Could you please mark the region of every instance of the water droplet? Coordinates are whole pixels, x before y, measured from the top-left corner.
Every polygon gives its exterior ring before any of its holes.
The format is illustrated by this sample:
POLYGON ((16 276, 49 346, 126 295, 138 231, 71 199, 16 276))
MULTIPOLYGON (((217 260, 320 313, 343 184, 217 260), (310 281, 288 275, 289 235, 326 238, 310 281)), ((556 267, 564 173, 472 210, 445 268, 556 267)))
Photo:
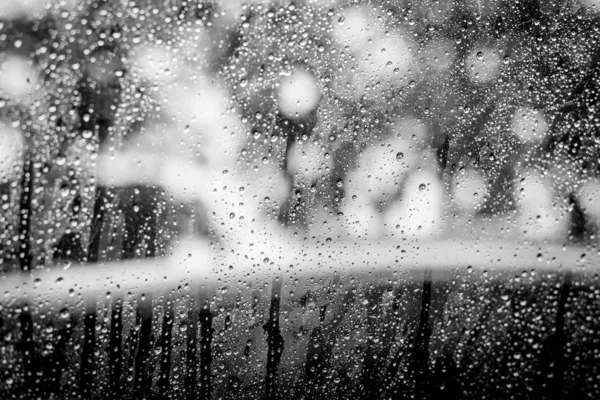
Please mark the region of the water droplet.
POLYGON ((476 57, 479 61, 482 61, 484 57, 484 53, 480 51, 481 52, 477 52, 476 57))
POLYGON ((419 185, 419 189, 420 191, 424 191, 426 189, 426 185, 423 183, 419 185))
POLYGON ((68 319, 70 317, 70 313, 68 309, 67 308, 63 308, 60 312, 59 314, 60 318, 64 319, 68 319))
POLYGON ((396 155, 396 159, 397 161, 401 161, 404 157, 404 156, 403 152, 398 152, 396 155))

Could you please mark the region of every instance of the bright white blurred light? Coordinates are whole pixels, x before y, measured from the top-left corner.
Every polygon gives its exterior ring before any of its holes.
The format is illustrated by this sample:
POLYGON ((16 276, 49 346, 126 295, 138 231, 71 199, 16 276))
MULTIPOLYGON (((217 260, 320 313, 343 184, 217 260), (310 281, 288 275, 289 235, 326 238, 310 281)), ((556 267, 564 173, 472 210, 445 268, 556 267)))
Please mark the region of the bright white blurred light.
POLYGON ((453 177, 452 188, 452 193, 454 201, 461 211, 469 214, 473 214, 480 210, 483 205, 485 197, 487 196, 487 184, 484 176, 475 170, 470 169, 458 174, 453 177))
POLYGON ((567 213, 562 211, 558 204, 558 200, 554 193, 550 182, 537 172, 533 171, 527 171, 519 184, 517 183, 515 197, 517 201, 519 214, 517 219, 517 223, 521 232, 526 238, 534 240, 561 240, 566 236, 569 225, 569 217, 567 213))
POLYGON ((23 137, 20 131, 12 127, 0 122, 0 183, 14 179, 17 175, 24 147, 23 137))
POLYGON ((438 235, 443 227, 443 201, 444 191, 442 181, 435 171, 424 170, 410 176, 404 188, 403 195, 401 199, 389 207, 384 214, 384 218, 387 232, 397 237, 407 236, 420 238, 438 235))
POLYGON ((161 161, 158 155, 137 151, 130 150, 114 154, 102 153, 98 155, 96 160, 97 178, 100 184, 107 185, 122 186, 138 184, 160 184, 161 161))
POLYGON ((179 60, 174 55, 164 48, 157 46, 139 46, 134 52, 131 62, 134 67, 134 71, 139 77, 159 83, 164 83, 169 82, 175 79, 180 71, 179 60))
POLYGON ((437 71, 443 71, 449 69, 454 59, 455 51, 453 43, 448 40, 430 40, 421 52, 425 64, 430 66, 437 71))
POLYGON ((333 34, 334 40, 342 47, 348 46, 351 51, 357 52, 369 46, 369 40, 382 38, 385 31, 383 26, 376 17, 376 13, 373 7, 366 5, 362 5, 357 7, 350 7, 344 10, 337 16, 338 20, 334 21, 333 34))
POLYGON ((368 48, 368 50, 360 54, 360 65, 365 74, 365 77, 370 84, 374 84, 378 82, 386 84, 393 81, 397 81, 404 77, 410 68, 413 58, 410 42, 400 35, 396 34, 385 37, 375 41, 373 45, 368 48))
POLYGON ((379 237, 383 234, 383 221, 380 214, 372 204, 366 199, 360 196, 354 199, 351 198, 346 200, 341 209, 343 213, 342 219, 346 232, 350 237, 354 238, 371 239, 379 237))
POLYGON ((0 91, 9 97, 20 101, 27 102, 39 87, 38 82, 38 74, 33 66, 31 61, 24 57, 11 55, 4 58, 0 65, 0 91))
POLYGON ((206 190, 204 177, 205 173, 201 167, 195 164, 178 162, 175 158, 169 158, 163 161, 158 176, 158 182, 154 183, 161 185, 169 195, 178 201, 185 202, 191 202, 202 198, 202 192, 206 190))
POLYGON ((171 274, 176 271, 189 272, 193 271, 196 276, 208 276, 212 272, 212 265, 211 261, 214 256, 211 252, 210 244, 208 239, 201 237, 188 235, 178 238, 174 245, 169 261, 169 273, 171 274))
POLYGON ((303 116, 316 108, 321 96, 316 77, 311 73, 305 70, 297 68, 287 76, 282 77, 279 85, 277 98, 279 109, 283 115, 294 118, 303 116))
POLYGON ((539 110, 527 107, 521 107, 514 115, 512 121, 512 128, 514 132, 523 142, 532 143, 541 141, 547 133, 548 125, 546 118, 539 110))
POLYGON ((600 223, 600 182, 596 179, 588 179, 582 186, 577 193, 577 198, 581 208, 585 215, 597 224, 600 223))
POLYGON ((495 79, 500 72, 501 60, 497 53, 494 49, 486 47, 482 48, 477 47, 466 57, 465 66, 469 78, 473 83, 480 84, 485 84, 495 79))
POLYGON ((192 87, 187 87, 185 83, 179 82, 166 86, 163 90, 162 103, 165 110, 178 119, 180 125, 188 125, 191 129, 187 132, 180 132, 176 134, 182 145, 190 149, 198 148, 200 152, 210 165, 232 166, 237 159, 238 151, 243 143, 245 128, 237 112, 231 109, 231 102, 227 92, 216 83, 205 78, 192 87))
POLYGON ((367 148, 358 159, 358 168, 350 173, 348 179, 348 187, 351 194, 358 193, 363 193, 373 200, 379 200, 383 197, 391 195, 397 192, 407 173, 413 169, 418 164, 423 145, 428 136, 427 127, 414 119, 408 119, 398 123, 398 135, 367 148))
POLYGON ((600 12, 600 0, 581 0, 582 3, 587 6, 593 8, 591 9, 597 12, 600 12))

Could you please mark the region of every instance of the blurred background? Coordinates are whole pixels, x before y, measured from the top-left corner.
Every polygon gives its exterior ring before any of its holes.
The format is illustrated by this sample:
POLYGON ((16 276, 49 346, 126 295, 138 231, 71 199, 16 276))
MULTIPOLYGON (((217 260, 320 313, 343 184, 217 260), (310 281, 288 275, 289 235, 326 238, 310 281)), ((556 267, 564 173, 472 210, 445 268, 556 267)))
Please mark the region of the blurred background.
POLYGON ((0 268, 5 271, 39 269, 65 261, 99 261, 164 256, 176 250, 216 248, 248 257, 267 257, 292 245, 349 240, 415 242, 456 238, 562 244, 582 243, 595 250, 600 217, 598 89, 600 82, 600 2, 596 0, 526 1, 455 0, 385 1, 299 0, 295 1, 75 0, 2 0, 0 10, 0 268))

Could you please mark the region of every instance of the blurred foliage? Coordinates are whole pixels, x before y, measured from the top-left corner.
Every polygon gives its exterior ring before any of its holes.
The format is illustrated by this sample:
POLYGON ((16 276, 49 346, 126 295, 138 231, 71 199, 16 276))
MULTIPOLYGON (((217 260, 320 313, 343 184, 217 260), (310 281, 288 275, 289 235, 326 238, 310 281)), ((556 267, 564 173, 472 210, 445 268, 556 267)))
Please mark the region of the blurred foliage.
MULTIPOLYGON (((536 170, 551 177, 552 189, 565 205, 565 212, 580 215, 571 226, 571 241, 593 233, 589 216, 582 212, 578 192, 588 178, 597 178, 600 162, 597 108, 600 50, 599 16, 592 1, 567 0, 558 2, 469 0, 407 1, 204 1, 166 0, 112 1, 90 0, 78 2, 53 1, 35 10, 6 13, 0 23, 0 60, 23 58, 40 77, 26 81, 34 88, 22 95, 3 90, 0 101, 0 122, 24 132, 24 164, 15 166, 19 173, 0 182, 0 200, 6 213, 0 218, 0 239, 3 260, 23 258, 23 252, 35 254, 40 265, 52 260, 53 249, 65 234, 74 236, 87 255, 95 234, 89 231, 103 210, 116 210, 115 219, 129 221, 139 187, 114 188, 114 195, 101 197, 91 165, 99 151, 114 151, 147 131, 149 124, 170 124, 174 117, 160 105, 161 86, 136 73, 132 65, 138 47, 162 46, 192 70, 226 83, 228 94, 248 131, 238 158, 250 167, 270 158, 293 184, 279 215, 282 221, 306 226, 316 204, 336 213, 346 193, 340 184, 356 166, 359 155, 375 145, 409 133, 400 132, 403 121, 419 121, 429 134, 413 139, 416 147, 427 147, 438 158, 438 171, 449 192, 451 177, 471 168, 481 173, 489 187, 481 213, 494 216, 517 208, 514 193, 526 170, 536 170), (298 67, 316 76, 321 96, 318 106, 305 115, 291 116, 278 111, 277 92, 281 79, 298 67), (314 142, 332 163, 327 171, 302 183, 289 169, 290 152, 295 143, 314 142), (547 133, 531 139, 514 130, 516 116, 534 114, 536 128, 547 125, 547 133), (317 194, 305 201, 296 200, 313 189, 317 194)), ((154 194, 139 199, 147 224, 163 219, 159 240, 158 251, 179 230, 207 232, 207 223, 196 217, 197 205, 171 203, 160 189, 148 187, 154 194)))

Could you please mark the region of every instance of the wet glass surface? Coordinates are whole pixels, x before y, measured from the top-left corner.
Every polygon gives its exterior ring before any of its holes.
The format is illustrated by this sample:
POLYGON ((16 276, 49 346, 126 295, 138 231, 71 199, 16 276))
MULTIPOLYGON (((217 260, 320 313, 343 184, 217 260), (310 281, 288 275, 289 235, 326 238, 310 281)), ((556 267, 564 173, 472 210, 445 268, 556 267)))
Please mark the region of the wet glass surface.
POLYGON ((2 0, 0 14, 0 399, 284 399, 600 398, 600 298, 598 236, 600 224, 600 118, 600 1, 592 0, 537 1, 445 0, 430 1, 268 0, 187 1, 183 0, 2 0))

